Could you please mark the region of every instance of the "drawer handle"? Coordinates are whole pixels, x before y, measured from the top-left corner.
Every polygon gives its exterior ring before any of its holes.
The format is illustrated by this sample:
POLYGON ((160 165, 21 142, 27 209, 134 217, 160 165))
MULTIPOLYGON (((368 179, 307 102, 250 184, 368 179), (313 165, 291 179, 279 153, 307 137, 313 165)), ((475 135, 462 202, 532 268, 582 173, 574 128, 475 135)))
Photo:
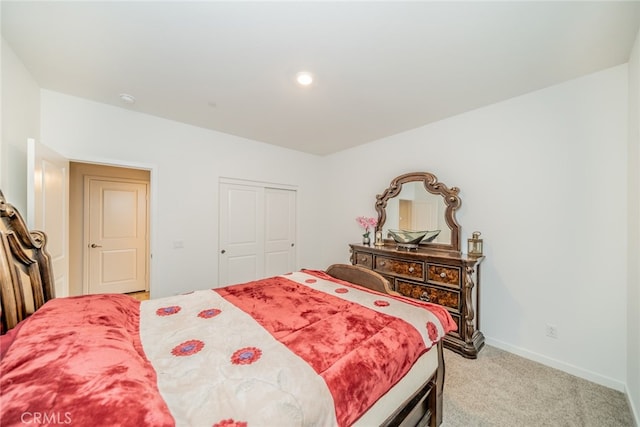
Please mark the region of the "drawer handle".
POLYGON ((383 262, 382 260, 380 263, 381 266, 384 266, 385 264, 384 260, 383 262))
POLYGON ((420 296, 419 299, 426 302, 430 302, 430 299, 427 292, 423 292, 420 296))
POLYGON ((407 270, 411 273, 413 273, 415 271, 414 267, 411 267, 407 270))
POLYGON ((361 263, 362 261, 363 263, 367 261, 367 258, 366 257, 362 257, 361 259, 361 263))
POLYGON ((445 278, 446 276, 447 275, 443 272, 441 272, 440 275, 441 278, 445 278))

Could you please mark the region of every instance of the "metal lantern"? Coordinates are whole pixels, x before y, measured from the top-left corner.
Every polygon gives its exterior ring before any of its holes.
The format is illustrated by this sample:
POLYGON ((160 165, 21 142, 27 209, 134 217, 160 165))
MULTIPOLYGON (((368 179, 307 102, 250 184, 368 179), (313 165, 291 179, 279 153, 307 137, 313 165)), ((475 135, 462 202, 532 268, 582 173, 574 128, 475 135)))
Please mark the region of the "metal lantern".
POLYGON ((472 237, 468 239, 468 255, 478 257, 483 255, 483 240, 479 238, 481 233, 477 231, 472 233, 472 237))

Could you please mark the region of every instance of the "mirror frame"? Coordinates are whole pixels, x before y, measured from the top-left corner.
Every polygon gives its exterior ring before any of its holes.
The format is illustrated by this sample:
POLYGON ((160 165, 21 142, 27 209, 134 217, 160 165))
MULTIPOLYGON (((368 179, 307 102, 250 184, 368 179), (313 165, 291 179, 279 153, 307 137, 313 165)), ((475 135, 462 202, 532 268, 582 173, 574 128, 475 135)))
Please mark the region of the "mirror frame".
MULTIPOLYGON (((420 248, 425 248, 459 253, 461 252, 460 245, 460 226, 455 217, 455 211, 461 206, 461 201, 458 195, 460 190, 456 187, 449 188, 444 184, 438 181, 436 176, 427 172, 412 172, 397 177, 392 180, 389 186, 383 193, 376 196, 376 201, 375 208, 378 214, 378 223, 376 227, 376 232, 382 231, 386 218, 386 208, 388 200, 398 195, 401 192, 403 183, 414 182, 422 182, 426 191, 435 195, 439 195, 443 198, 446 208, 444 215, 445 220, 451 231, 451 237, 450 244, 436 243, 420 243, 420 248)), ((386 243, 394 243, 393 239, 382 239, 386 243)))

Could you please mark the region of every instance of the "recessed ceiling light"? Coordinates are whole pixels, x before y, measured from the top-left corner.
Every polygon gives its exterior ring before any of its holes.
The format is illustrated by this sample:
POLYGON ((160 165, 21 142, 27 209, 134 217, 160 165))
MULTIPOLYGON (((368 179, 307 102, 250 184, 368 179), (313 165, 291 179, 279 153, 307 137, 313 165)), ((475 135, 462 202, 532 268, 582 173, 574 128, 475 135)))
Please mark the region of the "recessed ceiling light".
POLYGON ((131 95, 124 93, 119 94, 119 96, 120 100, 126 104, 131 105, 135 103, 136 101, 135 97, 134 97, 131 95))
POLYGON ((313 75, 308 72, 304 71, 296 74, 296 80, 300 85, 305 86, 309 86, 313 81, 313 75))

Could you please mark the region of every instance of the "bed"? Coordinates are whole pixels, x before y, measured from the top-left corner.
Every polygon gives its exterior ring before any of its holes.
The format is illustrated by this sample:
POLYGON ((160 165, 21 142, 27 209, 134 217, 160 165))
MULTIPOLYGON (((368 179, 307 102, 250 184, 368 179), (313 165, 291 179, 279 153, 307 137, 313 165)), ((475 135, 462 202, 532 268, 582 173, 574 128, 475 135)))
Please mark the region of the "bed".
POLYGON ((111 294, 55 298, 45 233, 28 230, 21 216, 0 192, 0 269, 2 313, 2 334, 0 341, 0 425, 121 425, 250 427, 255 426, 304 426, 441 425, 444 366, 441 339, 456 326, 446 310, 439 306, 407 299, 390 290, 387 280, 376 273, 358 266, 335 264, 323 271, 302 270, 243 284, 203 290, 140 302, 128 296, 111 294))

